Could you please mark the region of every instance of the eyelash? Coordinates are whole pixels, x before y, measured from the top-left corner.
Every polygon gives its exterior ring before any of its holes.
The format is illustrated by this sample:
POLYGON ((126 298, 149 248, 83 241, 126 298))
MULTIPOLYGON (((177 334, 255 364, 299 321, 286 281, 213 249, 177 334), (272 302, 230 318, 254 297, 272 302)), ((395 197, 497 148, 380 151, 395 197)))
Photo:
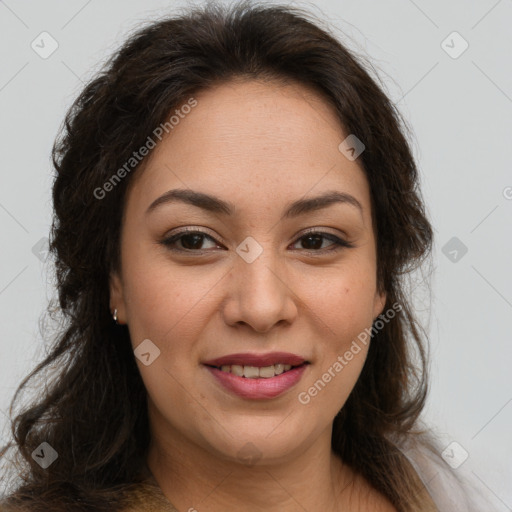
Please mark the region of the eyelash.
MULTIPOLYGON (((210 252, 210 249, 200 249, 196 250, 190 249, 179 249, 172 247, 174 243, 181 239, 183 236, 196 234, 197 235, 201 235, 217 243, 217 242, 213 237, 202 231, 191 228, 187 228, 169 237, 163 239, 160 243, 172 251, 183 253, 194 253, 203 254, 206 252, 210 252)), ((301 239, 311 235, 318 235, 332 242, 334 247, 321 249, 301 249, 304 250, 322 254, 334 251, 339 251, 345 248, 351 248, 356 247, 351 243, 346 241, 330 233, 314 230, 310 230, 300 236, 294 243, 294 244, 301 240, 301 239)))

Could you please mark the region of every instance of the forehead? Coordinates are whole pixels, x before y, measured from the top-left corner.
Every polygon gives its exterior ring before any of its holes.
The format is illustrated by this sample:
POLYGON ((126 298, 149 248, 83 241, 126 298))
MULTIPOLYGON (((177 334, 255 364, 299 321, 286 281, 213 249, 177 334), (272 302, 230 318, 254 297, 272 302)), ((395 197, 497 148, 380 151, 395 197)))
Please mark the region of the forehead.
POLYGON ((334 188, 355 195, 368 207, 369 191, 365 176, 357 161, 350 161, 337 148, 347 136, 332 106, 313 90, 295 83, 287 84, 246 80, 226 83, 194 94, 197 105, 186 114, 181 114, 178 122, 149 155, 141 172, 137 172, 131 185, 137 192, 137 201, 147 205, 159 195, 173 187, 188 188, 211 193, 234 202, 238 199, 246 201, 248 196, 265 202, 276 201, 286 202, 334 188))

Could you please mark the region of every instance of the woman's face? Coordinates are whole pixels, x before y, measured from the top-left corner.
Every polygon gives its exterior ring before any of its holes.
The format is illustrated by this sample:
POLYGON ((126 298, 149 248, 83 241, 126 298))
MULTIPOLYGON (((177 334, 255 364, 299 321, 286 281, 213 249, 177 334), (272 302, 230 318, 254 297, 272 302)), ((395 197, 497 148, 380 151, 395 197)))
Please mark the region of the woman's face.
POLYGON ((332 109, 311 91, 300 86, 249 81, 229 83, 196 95, 197 106, 181 110, 178 123, 150 154, 147 167, 131 182, 126 200, 121 239, 121 272, 111 278, 111 306, 118 309, 119 323, 127 323, 140 372, 148 393, 152 437, 163 450, 187 446, 227 460, 280 461, 330 438, 333 419, 345 403, 360 374, 369 347, 358 341, 359 351, 352 344, 382 311, 386 298, 376 288, 376 250, 371 217, 369 186, 357 160, 349 160, 337 147, 346 138, 332 109), (163 197, 173 190, 206 195, 200 200, 163 197), (314 198, 335 193, 343 200, 310 202, 314 198), (350 243, 352 247, 335 244, 336 239, 350 243))

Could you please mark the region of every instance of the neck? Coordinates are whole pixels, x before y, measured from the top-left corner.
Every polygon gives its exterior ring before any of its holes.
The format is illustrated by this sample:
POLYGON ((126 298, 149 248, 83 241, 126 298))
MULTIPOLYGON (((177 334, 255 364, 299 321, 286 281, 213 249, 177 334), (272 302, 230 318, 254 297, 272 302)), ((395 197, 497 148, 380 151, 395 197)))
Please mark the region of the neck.
POLYGON ((331 429, 329 428, 317 438, 315 442, 295 456, 283 461, 258 461, 252 466, 239 461, 227 460, 215 455, 174 432, 163 440, 153 435, 148 455, 147 463, 162 491, 172 504, 180 510, 222 511, 233 510, 277 512, 294 512, 301 510, 329 512, 346 509, 355 479, 355 474, 349 467, 343 464, 340 458, 331 451, 331 429))

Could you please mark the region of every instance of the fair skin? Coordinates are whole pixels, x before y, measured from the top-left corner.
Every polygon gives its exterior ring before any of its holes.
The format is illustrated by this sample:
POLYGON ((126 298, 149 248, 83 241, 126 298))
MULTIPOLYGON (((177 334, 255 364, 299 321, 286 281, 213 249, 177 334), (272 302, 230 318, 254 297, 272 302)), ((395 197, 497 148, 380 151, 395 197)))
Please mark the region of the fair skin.
POLYGON ((298 395, 313 386, 384 309, 386 295, 377 291, 375 238, 372 224, 369 186, 357 160, 351 162, 337 149, 345 135, 333 110, 322 98, 303 86, 237 80, 196 94, 198 104, 153 150, 145 168, 130 185, 126 199, 121 238, 121 270, 110 278, 111 309, 117 308, 119 322, 128 326, 133 349, 148 338, 161 352, 148 366, 136 358, 148 395, 151 436, 148 465, 164 494, 181 511, 213 512, 231 510, 278 512, 315 511, 394 511, 389 502, 331 452, 331 430, 334 417, 346 401, 361 372, 368 349, 366 345, 307 403, 300 403, 298 395), (222 386, 203 363, 211 359, 239 352, 258 354, 277 351, 298 354, 309 362, 298 382, 275 398, 257 399, 238 396, 222 386), (171 189, 190 189, 214 196, 231 204, 234 213, 211 212, 181 201, 162 203, 147 213, 150 203, 171 189), (291 202, 320 195, 333 190, 354 197, 361 207, 343 201, 299 215, 281 218, 291 202), (263 251, 250 263, 235 250, 250 235, 263 251), (169 247, 160 242, 186 227, 205 233, 202 237, 184 236, 169 247), (354 247, 335 246, 329 235, 350 242, 354 247), (243 461, 240 450, 253 454, 252 462, 243 461), (311 239, 303 232, 311 227, 317 234, 311 239))

